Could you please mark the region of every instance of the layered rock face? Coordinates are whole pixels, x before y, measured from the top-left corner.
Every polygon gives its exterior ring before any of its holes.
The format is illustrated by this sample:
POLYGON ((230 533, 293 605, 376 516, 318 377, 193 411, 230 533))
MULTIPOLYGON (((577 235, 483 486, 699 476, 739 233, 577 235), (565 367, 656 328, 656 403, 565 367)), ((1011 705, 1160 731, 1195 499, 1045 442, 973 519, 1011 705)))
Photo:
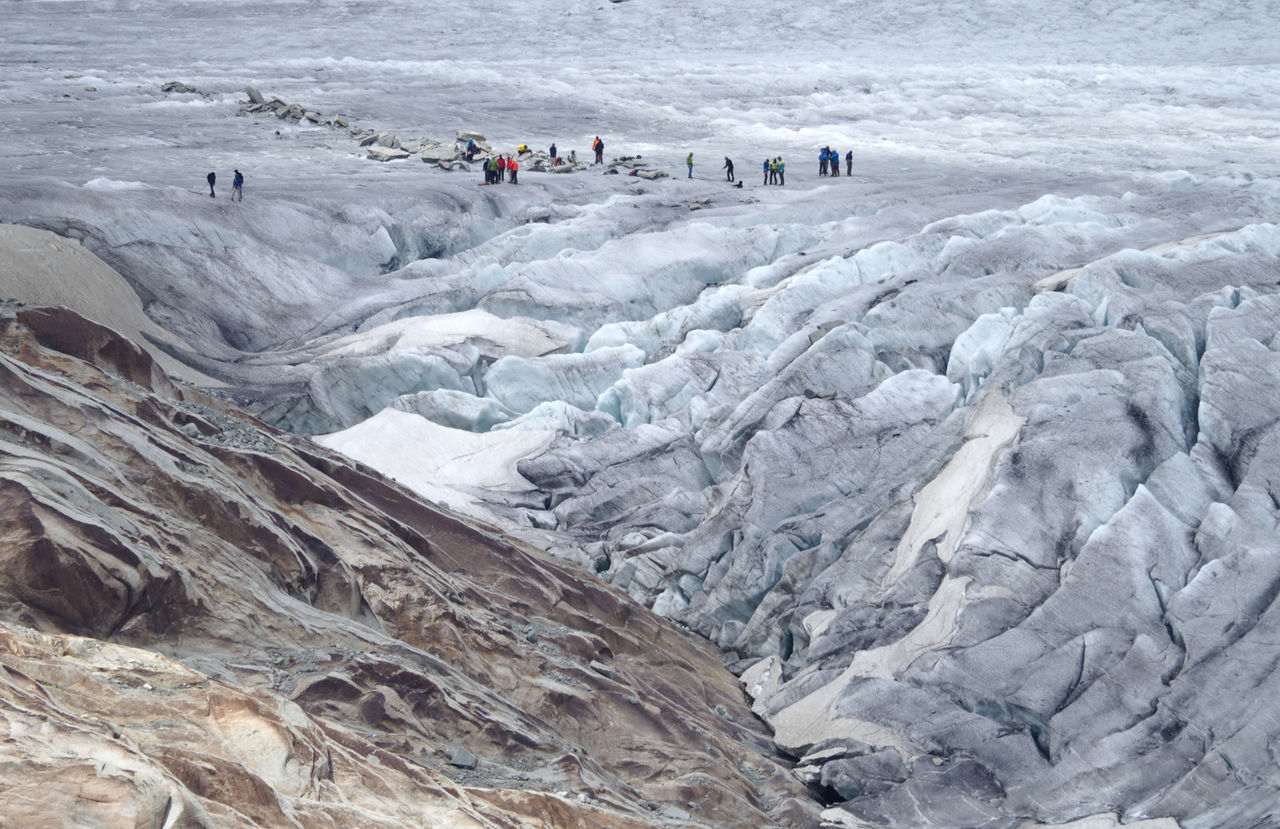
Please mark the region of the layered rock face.
POLYGON ((320 447, 266 427, 189 386, 173 383, 144 349, 64 308, 8 305, 0 314, 0 780, 0 826, 331 827, 587 827, 816 825, 816 808, 792 773, 775 759, 766 733, 712 647, 653 615, 598 580, 483 527, 426 506, 396 485, 320 447))

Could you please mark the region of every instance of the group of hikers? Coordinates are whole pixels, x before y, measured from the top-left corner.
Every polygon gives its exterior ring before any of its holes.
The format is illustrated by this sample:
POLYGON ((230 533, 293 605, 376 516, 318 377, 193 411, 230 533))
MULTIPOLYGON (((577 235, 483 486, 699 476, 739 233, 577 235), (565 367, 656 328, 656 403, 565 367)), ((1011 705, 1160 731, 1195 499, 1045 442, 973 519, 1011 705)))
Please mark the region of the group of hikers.
POLYGON ((485 184, 496 184, 508 181, 512 184, 518 184, 517 175, 518 177, 519 164, 516 157, 509 155, 505 156, 497 154, 483 162, 485 174, 485 184))
POLYGON ((764 185, 772 184, 785 185, 785 163, 780 155, 772 159, 766 159, 763 163, 764 185))
MULTIPOLYGON (((243 190, 242 190, 244 179, 243 175, 237 168, 234 172, 231 201, 243 201, 243 190)), ((210 197, 215 198, 215 192, 216 172, 210 171, 206 177, 210 190, 210 197)))
MULTIPOLYGON (((838 150, 833 150, 828 146, 824 146, 819 155, 819 176, 825 176, 830 175, 836 177, 840 176, 840 154, 838 150)), ((852 176, 853 153, 850 149, 845 155, 846 169, 846 176, 852 176)))
MULTIPOLYGON (((481 161, 485 175, 484 184, 518 183, 519 163, 515 155, 495 154, 481 161)), ((781 156, 763 160, 763 185, 785 185, 785 163, 781 156)), ((819 176, 840 176, 840 152, 824 145, 819 154, 819 176)), ((231 199, 242 201, 244 176, 237 168, 234 173, 231 199)), ((596 164, 603 164, 604 143, 597 134, 592 144, 596 164)), ((728 182, 735 182, 734 162, 725 155, 723 168, 728 182)), ((465 151, 466 159, 471 161, 480 151, 474 140, 469 139, 465 151)), ((556 145, 552 142, 549 153, 553 165, 559 165, 565 162, 559 155, 556 145)), ((846 176, 852 176, 853 153, 851 149, 845 154, 846 176)), ((207 176, 211 197, 215 197, 216 174, 211 171, 207 176)), ((693 153, 689 152, 686 158, 688 177, 693 178, 693 153)), ((576 152, 570 152, 569 163, 577 163, 576 152)), ((527 152, 528 148, 522 144, 519 152, 527 152)))

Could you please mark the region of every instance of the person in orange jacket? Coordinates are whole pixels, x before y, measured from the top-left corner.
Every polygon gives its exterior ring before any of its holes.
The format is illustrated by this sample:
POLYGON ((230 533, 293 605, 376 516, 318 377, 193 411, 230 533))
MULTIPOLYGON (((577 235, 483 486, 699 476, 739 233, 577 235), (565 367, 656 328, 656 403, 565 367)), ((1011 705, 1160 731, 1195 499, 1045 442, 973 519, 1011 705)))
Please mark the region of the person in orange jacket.
POLYGON ((510 183, 517 184, 517 175, 519 167, 518 161, 512 156, 507 162, 507 169, 510 175, 510 183))

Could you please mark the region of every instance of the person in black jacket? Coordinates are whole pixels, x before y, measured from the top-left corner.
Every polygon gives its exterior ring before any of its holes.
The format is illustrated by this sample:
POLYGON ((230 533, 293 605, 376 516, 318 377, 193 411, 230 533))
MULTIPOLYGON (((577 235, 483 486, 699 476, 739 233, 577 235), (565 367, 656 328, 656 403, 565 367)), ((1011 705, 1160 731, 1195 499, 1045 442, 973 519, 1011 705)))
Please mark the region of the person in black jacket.
POLYGON ((214 187, 216 179, 216 173, 211 171, 208 174, 206 178, 210 188, 210 194, 211 198, 215 197, 214 187))
POLYGON ((734 181, 734 166, 732 160, 726 156, 725 159, 725 163, 722 169, 726 169, 727 181, 732 182, 734 181))

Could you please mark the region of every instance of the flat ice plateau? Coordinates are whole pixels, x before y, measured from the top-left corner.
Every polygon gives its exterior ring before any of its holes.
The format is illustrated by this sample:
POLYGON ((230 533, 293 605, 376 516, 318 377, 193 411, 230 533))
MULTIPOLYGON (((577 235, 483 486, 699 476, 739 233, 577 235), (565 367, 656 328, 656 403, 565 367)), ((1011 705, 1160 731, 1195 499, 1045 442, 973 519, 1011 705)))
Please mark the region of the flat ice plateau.
POLYGON ((274 425, 315 439, 460 512, 481 517, 584 567, 716 644, 834 825, 913 827, 1113 826, 1280 827, 1280 427, 1280 39, 1276 1, 832 2, 821 8, 750 0, 472 3, 247 0, 172 2, 6 2, 0 59, 0 219, 76 238, 132 284, 150 320, 136 329, 206 385, 274 425), (452 145, 456 130, 476 130, 503 153, 521 144, 589 157, 591 140, 671 176, 650 181, 597 165, 566 174, 521 170, 519 185, 481 186, 481 175, 407 160, 373 162, 346 129, 242 113, 247 87, 375 130, 452 145), (819 148, 853 151, 852 175, 818 176, 819 148), (762 161, 786 160, 786 186, 763 185, 762 161), (244 202, 228 201, 233 168, 247 174, 244 202), (740 189, 725 181, 724 158, 732 157, 740 189), (175 79, 196 92, 162 92, 175 79))

